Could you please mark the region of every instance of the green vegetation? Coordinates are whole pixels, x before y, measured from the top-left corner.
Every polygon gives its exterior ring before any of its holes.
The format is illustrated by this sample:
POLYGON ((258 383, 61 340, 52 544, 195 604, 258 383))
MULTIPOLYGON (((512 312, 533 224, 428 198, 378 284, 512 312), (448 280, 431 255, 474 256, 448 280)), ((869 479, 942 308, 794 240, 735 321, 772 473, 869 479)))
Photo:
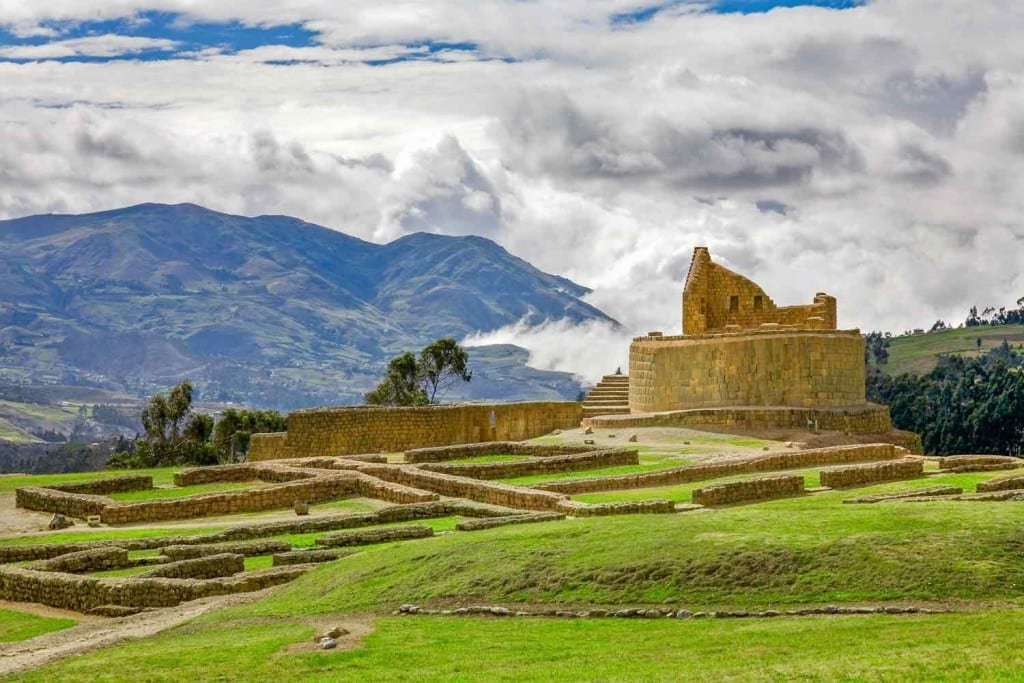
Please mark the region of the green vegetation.
POLYGON ((175 386, 166 394, 157 394, 151 397, 141 412, 140 418, 146 434, 112 457, 107 464, 112 468, 140 468, 161 465, 208 465, 233 462, 247 453, 251 434, 285 430, 285 418, 275 411, 227 409, 217 423, 211 415, 193 412, 193 386, 187 380, 175 386))
POLYGON ((227 525, 195 527, 190 526, 155 528, 91 529, 85 529, 81 531, 66 531, 50 533, 40 533, 0 538, 0 546, 9 546, 32 545, 55 543, 71 543, 108 540, 124 540, 167 536, 200 534, 211 533, 225 529, 227 525))
POLYGON ((0 609, 0 643, 7 643, 25 640, 42 634, 67 628, 75 625, 76 621, 69 618, 59 618, 39 616, 19 611, 7 609, 0 609))
POLYGON ((254 489, 268 486, 262 481, 249 481, 247 482, 220 482, 184 487, 166 487, 116 493, 108 495, 112 499, 124 502, 132 502, 185 497, 199 494, 238 490, 254 489))
POLYGON ((0 418, 0 440, 16 443, 36 443, 42 440, 25 432, 14 425, 6 419, 0 418))
MULTIPOLYGON (((0 475, 0 494, 13 493, 16 488, 26 486, 50 486, 68 483, 78 483, 111 477, 124 476, 125 472, 115 471, 102 471, 100 472, 87 472, 33 475, 14 474, 10 475, 0 475)), ((161 468, 150 468, 133 471, 131 475, 148 475, 153 477, 155 487, 173 484, 173 473, 180 471, 181 467, 163 467, 161 468)))
POLYGON ((468 368, 469 354, 452 337, 446 337, 437 340, 423 348, 418 357, 409 351, 391 359, 384 379, 372 390, 365 395, 365 403, 375 405, 408 406, 426 405, 436 403, 439 395, 459 381, 470 382, 473 374, 468 368))
POLYGON ((919 433, 926 453, 934 454, 977 453, 1024 455, 1024 358, 1005 343, 978 358, 966 358, 954 355, 943 356, 932 371, 925 375, 904 374, 893 378, 869 367, 867 390, 869 400, 887 404, 895 427, 919 433))
POLYGON ((1024 325, 1012 325, 976 326, 943 330, 921 334, 892 337, 888 349, 888 362, 879 366, 886 374, 893 376, 905 373, 927 374, 935 367, 940 357, 947 355, 960 355, 968 357, 977 357, 1007 342, 1014 347, 1024 344, 1024 325), (980 338, 981 345, 976 344, 980 338))
POLYGON ((419 617, 379 618, 359 649, 322 652, 288 653, 286 647, 309 639, 316 631, 300 617, 284 617, 270 621, 209 615, 159 636, 70 659, 15 679, 22 681, 114 681, 126 670, 144 672, 147 681, 217 680, 504 681, 551 681, 554 671, 561 680, 666 681, 691 680, 942 680, 1017 679, 1024 662, 1017 635, 1024 626, 1024 612, 1012 610, 1004 612, 898 617, 889 616, 784 618, 758 621, 720 620, 663 620, 639 622, 622 620, 497 620, 419 617))

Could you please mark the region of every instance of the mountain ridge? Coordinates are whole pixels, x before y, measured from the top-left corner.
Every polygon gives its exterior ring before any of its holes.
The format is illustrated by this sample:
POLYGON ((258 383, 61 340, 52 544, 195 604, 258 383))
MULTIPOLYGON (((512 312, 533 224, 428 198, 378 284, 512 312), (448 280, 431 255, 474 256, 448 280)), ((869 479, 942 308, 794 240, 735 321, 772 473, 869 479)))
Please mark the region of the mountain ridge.
MULTIPOLYGON (((417 348, 437 337, 487 332, 524 319, 533 325, 552 319, 615 321, 582 299, 591 290, 568 279, 542 272, 487 238, 415 233, 381 245, 288 216, 236 216, 195 205, 147 203, 87 214, 48 214, 0 221, 0 292, 0 378, 97 386, 143 395, 187 374, 209 398, 285 409, 318 403, 356 401, 374 381, 388 355, 417 348)), ((488 367, 481 367, 472 395, 477 398, 574 398, 580 385, 565 373, 541 382, 532 368, 511 395, 496 382, 488 388, 488 367)), ((507 376, 509 364, 501 361, 502 374, 507 376)), ((490 363, 494 354, 479 354, 490 363)))

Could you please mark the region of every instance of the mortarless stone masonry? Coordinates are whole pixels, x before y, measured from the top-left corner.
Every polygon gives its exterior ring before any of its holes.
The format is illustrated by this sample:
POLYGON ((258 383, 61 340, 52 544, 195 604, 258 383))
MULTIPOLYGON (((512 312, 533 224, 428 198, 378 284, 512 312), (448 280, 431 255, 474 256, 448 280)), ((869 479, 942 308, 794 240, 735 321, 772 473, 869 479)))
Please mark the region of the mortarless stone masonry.
POLYGON ((692 495, 693 503, 703 505, 720 505, 800 495, 804 492, 804 477, 797 475, 780 475, 749 480, 726 483, 695 489, 692 495))
POLYGON ((530 439, 553 431, 577 426, 582 416, 581 404, 573 402, 524 402, 516 403, 446 405, 420 407, 384 407, 362 406, 302 410, 289 413, 287 431, 283 434, 253 434, 250 444, 249 461, 256 461, 313 456, 335 456, 381 452, 397 452, 417 448, 489 441, 530 439))
POLYGON ((912 456, 894 460, 843 467, 835 467, 821 470, 821 485, 836 488, 845 488, 880 482, 916 478, 923 476, 924 459, 912 456))

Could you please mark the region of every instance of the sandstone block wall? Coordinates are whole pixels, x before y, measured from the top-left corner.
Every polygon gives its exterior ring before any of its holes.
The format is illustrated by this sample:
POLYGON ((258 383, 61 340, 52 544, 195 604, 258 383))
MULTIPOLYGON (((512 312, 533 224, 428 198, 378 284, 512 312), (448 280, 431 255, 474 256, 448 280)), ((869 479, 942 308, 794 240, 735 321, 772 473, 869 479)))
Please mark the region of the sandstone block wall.
POLYGON ((791 451, 767 454, 750 458, 738 458, 700 465, 691 465, 643 473, 558 481, 534 485, 535 488, 569 494, 613 490, 654 487, 698 481, 740 474, 804 468, 818 465, 876 461, 893 459, 905 451, 891 444, 866 444, 791 451))
POLYGON ((757 332, 690 337, 642 337, 634 340, 630 348, 630 376, 629 411, 643 413, 690 409, 748 406, 839 407, 863 405, 865 401, 864 341, 858 331, 825 331, 792 330, 783 332, 757 332))
POLYGON ((1024 476, 1009 476, 978 483, 976 490, 978 492, 988 492, 1009 490, 1024 489, 1024 476))
POLYGON ((97 495, 104 495, 123 492, 153 489, 152 476, 131 475, 103 478, 92 481, 49 485, 46 488, 72 493, 81 493, 97 495))
POLYGON ((343 407, 296 411, 288 415, 288 430, 284 438, 279 434, 256 434, 251 438, 249 461, 310 456, 330 456, 403 451, 423 447, 507 440, 523 440, 578 425, 582 416, 581 404, 573 402, 525 402, 513 403, 447 405, 420 407, 343 407))
POLYGON ((805 491, 803 476, 793 475, 781 475, 742 481, 725 483, 693 490, 692 499, 694 503, 708 506, 721 505, 799 495, 805 491))
POLYGON ((915 478, 923 476, 924 459, 916 457, 907 457, 900 459, 854 466, 829 468, 821 471, 821 485, 833 488, 845 488, 887 481, 915 478))
POLYGON ((236 576, 204 580, 157 578, 101 578, 35 570, 13 566, 0 566, 0 598, 13 601, 32 602, 60 608, 84 612, 103 605, 117 605, 141 607, 165 607, 200 598, 242 592, 249 592, 291 581, 309 569, 308 564, 243 573, 236 576))
POLYGON ((617 448, 596 450, 588 452, 532 459, 528 461, 454 464, 442 463, 426 463, 419 466, 423 469, 454 475, 487 480, 585 470, 624 465, 638 465, 638 451, 634 449, 617 448))
POLYGON ((154 578, 158 577, 184 579, 209 579, 232 575, 244 571, 244 556, 240 554, 223 553, 166 563, 141 574, 136 578, 154 578))
POLYGON ((71 552, 44 561, 33 563, 30 568, 40 571, 61 572, 76 574, 120 568, 129 566, 128 552, 124 549, 113 547, 100 547, 92 549, 71 552))
POLYGON ((816 325, 824 329, 836 329, 837 323, 835 298, 823 293, 817 293, 812 304, 779 308, 762 288, 749 279, 713 262, 707 247, 696 247, 684 287, 682 307, 684 334, 697 335, 731 326, 750 328, 765 324, 808 326, 816 325))
POLYGON ((317 545, 332 547, 343 547, 365 545, 392 541, 424 538, 432 536, 434 532, 431 527, 415 525, 341 532, 324 536, 317 539, 317 545))
POLYGON ((515 508, 550 511, 555 510, 559 501, 566 497, 559 494, 527 488, 427 471, 413 466, 368 465, 360 470, 379 478, 430 491, 449 497, 465 498, 489 504, 515 508))
POLYGON ((559 510, 574 517, 582 517, 603 516, 625 514, 642 514, 671 513, 675 512, 675 505, 672 501, 656 499, 656 500, 627 501, 593 504, 587 504, 569 500, 561 501, 558 506, 559 510))
POLYGON ((806 429, 809 420, 814 420, 820 430, 831 430, 857 434, 885 434, 892 429, 889 407, 866 402, 863 405, 837 408, 757 407, 702 408, 651 413, 639 413, 593 417, 586 420, 590 426, 599 428, 620 429, 651 427, 697 427, 707 425, 734 427, 749 429, 782 428, 793 428, 806 429))
POLYGON ((15 490, 15 498, 16 506, 25 509, 57 513, 71 517, 83 518, 93 515, 98 515, 115 501, 105 496, 81 493, 71 493, 43 487, 20 487, 15 490))
POLYGON ((1005 465, 1024 466, 1024 459, 1009 456, 993 455, 980 455, 965 454, 942 457, 938 459, 940 469, 948 469, 972 466, 1005 465))
POLYGON ((292 547, 289 543, 282 541, 265 540, 263 541, 246 541, 206 544, 178 545, 165 546, 160 548, 160 553, 173 560, 193 559, 210 556, 228 554, 243 556, 255 556, 289 551, 292 547))
POLYGON ((344 549, 319 549, 309 549, 297 550, 279 553, 275 553, 272 558, 273 566, 277 566, 303 564, 329 562, 354 554, 358 550, 344 549))
POLYGON ((544 457, 581 453, 595 450, 594 446, 573 444, 557 444, 547 445, 505 441, 500 441, 416 449, 405 452, 404 456, 407 463, 428 463, 499 454, 544 457))
POLYGON ((456 525, 457 530, 464 531, 471 531, 488 529, 503 526, 565 519, 565 514, 554 512, 535 512, 537 513, 519 514, 493 518, 483 518, 459 521, 456 525))

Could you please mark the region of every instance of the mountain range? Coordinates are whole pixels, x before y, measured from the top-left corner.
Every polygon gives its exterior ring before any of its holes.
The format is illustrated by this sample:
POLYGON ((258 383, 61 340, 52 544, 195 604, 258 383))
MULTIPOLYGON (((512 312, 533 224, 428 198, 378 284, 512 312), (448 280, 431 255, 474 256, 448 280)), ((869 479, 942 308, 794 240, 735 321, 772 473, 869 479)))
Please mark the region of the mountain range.
MULTIPOLYGON (((40 215, 0 222, 0 377, 6 382, 96 387, 141 397, 188 377, 196 384, 204 400, 286 409, 313 405, 356 402, 377 381, 389 356, 418 348, 438 337, 487 332, 521 320, 533 324, 560 319, 615 321, 582 299, 590 290, 567 279, 542 272, 488 239, 418 233, 381 245, 285 216, 237 217, 193 205, 144 204, 111 211, 81 215, 40 215)), ((528 368, 526 351, 512 345, 471 349, 474 379, 455 396, 467 399, 575 398, 581 387, 571 375, 528 368)))

